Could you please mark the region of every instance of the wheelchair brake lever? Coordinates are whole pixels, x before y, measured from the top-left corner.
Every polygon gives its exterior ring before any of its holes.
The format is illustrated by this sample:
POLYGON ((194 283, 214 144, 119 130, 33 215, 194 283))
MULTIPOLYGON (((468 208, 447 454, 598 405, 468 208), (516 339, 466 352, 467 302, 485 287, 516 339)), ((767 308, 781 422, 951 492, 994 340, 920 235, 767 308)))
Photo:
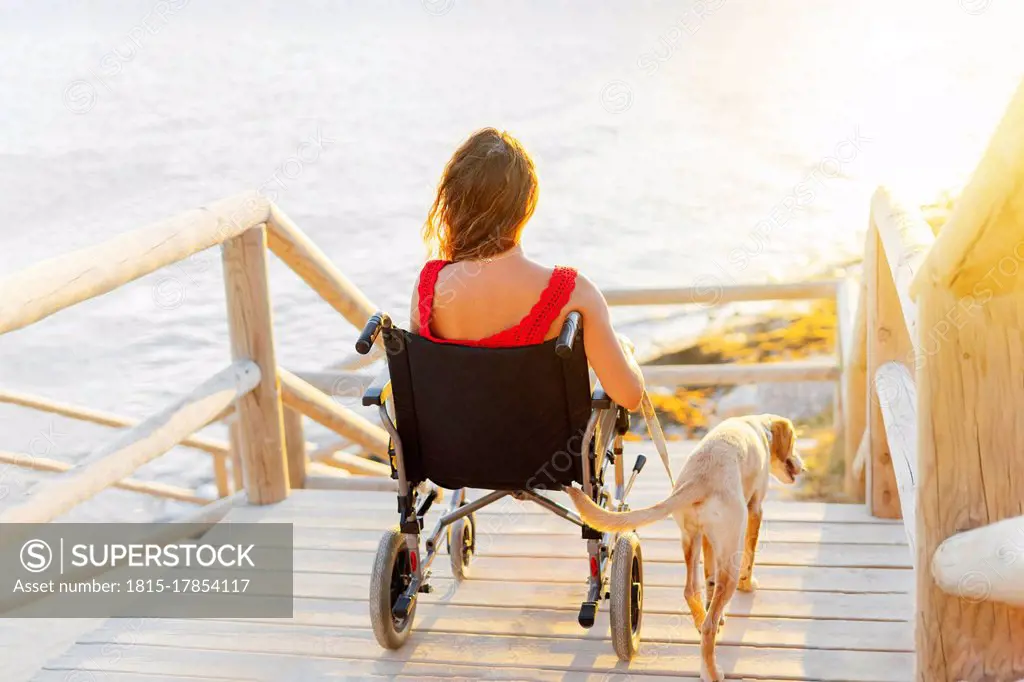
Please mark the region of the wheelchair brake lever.
POLYGON ((622 497, 619 501, 620 505, 625 506, 625 500, 628 496, 640 471, 644 468, 647 460, 646 456, 642 454, 638 455, 629 479, 625 487, 622 497))

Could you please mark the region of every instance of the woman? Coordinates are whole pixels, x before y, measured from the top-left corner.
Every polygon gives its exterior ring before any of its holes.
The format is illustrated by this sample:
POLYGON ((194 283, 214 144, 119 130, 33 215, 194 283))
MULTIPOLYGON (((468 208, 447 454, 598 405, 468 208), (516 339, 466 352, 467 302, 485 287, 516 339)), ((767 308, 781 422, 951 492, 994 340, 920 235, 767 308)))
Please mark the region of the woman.
POLYGON ((430 260, 422 270, 411 303, 411 330, 434 341, 484 347, 505 347, 537 344, 557 336, 567 312, 579 311, 583 318, 583 336, 589 362, 610 398, 630 410, 638 409, 643 391, 643 378, 627 341, 619 339, 612 327, 607 304, 596 286, 573 269, 559 266, 552 269, 528 259, 520 244, 522 232, 535 209, 538 196, 538 184, 533 161, 515 138, 490 127, 475 132, 458 148, 446 166, 422 232, 425 242, 438 260, 430 260))

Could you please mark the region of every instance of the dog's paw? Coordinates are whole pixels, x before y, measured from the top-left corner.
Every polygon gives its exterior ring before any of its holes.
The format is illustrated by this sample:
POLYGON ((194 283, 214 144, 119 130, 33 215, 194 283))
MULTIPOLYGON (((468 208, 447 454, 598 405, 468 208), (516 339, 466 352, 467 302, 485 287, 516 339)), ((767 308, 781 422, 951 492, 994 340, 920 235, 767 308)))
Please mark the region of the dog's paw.
POLYGON ((725 682, 725 676, 721 669, 717 665, 710 669, 702 662, 701 669, 701 682, 725 682))
POLYGON ((737 589, 742 592, 753 592, 758 588, 759 584, 755 577, 749 576, 749 577, 740 579, 737 586, 737 589))

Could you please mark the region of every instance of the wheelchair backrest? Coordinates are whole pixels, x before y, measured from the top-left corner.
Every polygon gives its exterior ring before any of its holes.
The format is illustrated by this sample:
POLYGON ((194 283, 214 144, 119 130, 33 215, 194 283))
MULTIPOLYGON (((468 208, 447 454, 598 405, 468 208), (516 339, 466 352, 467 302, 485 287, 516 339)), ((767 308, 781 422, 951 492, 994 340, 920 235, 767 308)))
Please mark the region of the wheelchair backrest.
POLYGON ((581 444, 591 409, 590 380, 584 345, 580 334, 568 358, 556 356, 554 340, 531 346, 511 348, 478 348, 433 342, 395 327, 383 330, 398 432, 401 439, 406 477, 413 484, 428 479, 448 489, 471 487, 496 490, 519 490, 527 488, 553 488, 582 480, 581 444))

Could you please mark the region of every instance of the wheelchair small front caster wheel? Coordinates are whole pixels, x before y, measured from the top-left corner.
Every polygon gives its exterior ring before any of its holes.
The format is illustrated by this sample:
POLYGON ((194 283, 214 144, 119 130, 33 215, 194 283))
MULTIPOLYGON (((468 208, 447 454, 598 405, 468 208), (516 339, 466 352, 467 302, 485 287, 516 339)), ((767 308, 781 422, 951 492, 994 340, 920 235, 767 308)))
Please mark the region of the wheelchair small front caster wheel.
POLYGON ((475 551, 475 518, 472 513, 452 523, 449 538, 449 552, 452 575, 458 582, 469 577, 471 557, 475 551))
POLYGON ((386 649, 398 649, 404 644, 412 628, 416 607, 416 595, 404 595, 413 577, 411 557, 405 537, 396 527, 386 532, 380 541, 371 575, 369 605, 372 628, 377 642, 386 649))
POLYGON ((629 532, 619 536, 615 544, 610 577, 611 594, 609 615, 613 647, 619 659, 626 662, 631 661, 639 650, 642 621, 643 593, 643 575, 642 554, 639 539, 635 533, 629 532))

